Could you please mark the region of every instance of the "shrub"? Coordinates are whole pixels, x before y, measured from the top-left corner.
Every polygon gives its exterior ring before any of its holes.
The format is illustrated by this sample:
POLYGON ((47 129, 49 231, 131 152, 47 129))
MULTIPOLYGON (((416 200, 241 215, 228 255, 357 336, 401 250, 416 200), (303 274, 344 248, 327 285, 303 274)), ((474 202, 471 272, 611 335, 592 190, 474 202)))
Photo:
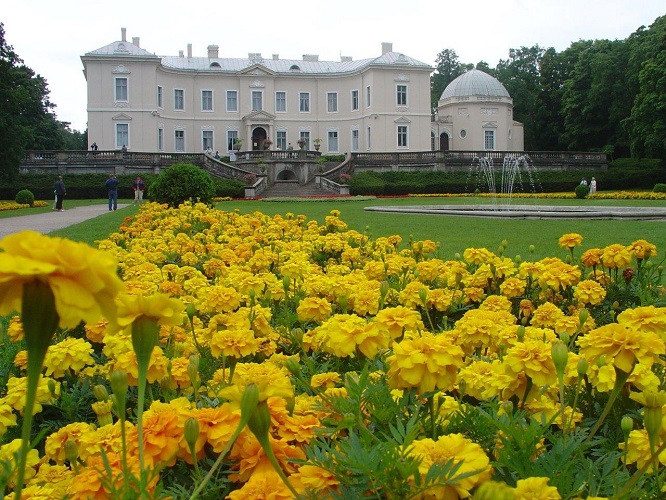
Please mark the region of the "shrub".
POLYGON ((582 199, 586 198, 589 193, 589 187, 585 185, 581 184, 580 184, 576 186, 575 191, 576 198, 581 199, 582 199))
POLYGON ((176 164, 161 172, 149 189, 150 199, 160 203, 165 203, 173 207, 177 207, 184 202, 189 200, 198 201, 205 203, 211 203, 215 193, 215 186, 209 174, 193 164, 176 164))
POLYGON ((666 183, 658 183, 654 185, 653 192, 658 193, 662 193, 666 192, 666 183))
POLYGON ((19 191, 16 195, 15 199, 16 203, 24 205, 28 204, 31 208, 34 204, 35 198, 33 194, 30 190, 24 189, 19 191))

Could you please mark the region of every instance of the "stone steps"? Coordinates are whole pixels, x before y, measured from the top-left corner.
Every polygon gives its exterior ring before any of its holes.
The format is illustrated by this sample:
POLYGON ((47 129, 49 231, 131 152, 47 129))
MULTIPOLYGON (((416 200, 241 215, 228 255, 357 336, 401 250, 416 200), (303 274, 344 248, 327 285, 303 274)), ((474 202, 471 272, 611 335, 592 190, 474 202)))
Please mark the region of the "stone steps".
POLYGON ((318 188, 314 182, 311 182, 305 185, 299 185, 297 181, 276 181, 274 185, 262 192, 260 196, 262 198, 285 197, 308 197, 325 196, 325 192, 318 188))

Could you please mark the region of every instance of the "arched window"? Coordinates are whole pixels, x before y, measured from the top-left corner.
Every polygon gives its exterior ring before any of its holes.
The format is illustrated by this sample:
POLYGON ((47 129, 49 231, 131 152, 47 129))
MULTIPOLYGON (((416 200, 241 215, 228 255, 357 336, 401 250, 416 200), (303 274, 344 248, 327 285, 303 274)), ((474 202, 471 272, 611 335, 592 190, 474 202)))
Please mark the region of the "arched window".
POLYGON ((210 68, 221 68, 220 64, 217 62, 213 62, 210 64, 210 68))
POLYGON ((301 70, 299 66, 295 64, 293 65, 289 68, 291 72, 292 71, 299 71, 301 70))

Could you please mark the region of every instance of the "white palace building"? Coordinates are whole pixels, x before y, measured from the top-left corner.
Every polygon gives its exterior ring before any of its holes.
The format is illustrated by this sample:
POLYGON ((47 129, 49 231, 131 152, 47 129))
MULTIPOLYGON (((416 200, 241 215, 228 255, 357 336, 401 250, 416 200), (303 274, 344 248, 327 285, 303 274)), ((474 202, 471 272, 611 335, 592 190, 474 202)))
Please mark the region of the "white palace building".
POLYGON ((512 99, 498 80, 478 70, 471 70, 452 82, 442 94, 434 120, 430 103, 430 77, 433 67, 394 51, 391 43, 382 43, 382 56, 355 61, 343 56, 339 62, 320 61, 317 55, 303 55, 302 59, 281 59, 277 53, 266 59, 260 53, 250 53, 247 58, 220 58, 218 45, 208 45, 206 56, 193 57, 191 44, 177 56, 158 56, 141 48, 138 36, 128 43, 124 27, 120 39, 82 56, 87 89, 88 139, 104 151, 125 147, 130 151, 199 152, 210 149, 226 156, 238 139, 242 141, 242 149, 298 149, 300 140, 306 149, 321 148, 321 153, 427 151, 432 150, 523 150, 522 124, 512 121, 512 99))

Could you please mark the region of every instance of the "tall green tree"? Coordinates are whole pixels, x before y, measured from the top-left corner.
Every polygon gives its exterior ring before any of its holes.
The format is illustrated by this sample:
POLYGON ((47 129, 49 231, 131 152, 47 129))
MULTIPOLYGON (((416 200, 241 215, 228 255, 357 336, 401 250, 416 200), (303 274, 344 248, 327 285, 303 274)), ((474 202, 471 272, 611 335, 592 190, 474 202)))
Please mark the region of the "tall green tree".
POLYGON ((436 69, 431 78, 431 101, 432 111, 436 110, 439 99, 445 89, 452 81, 463 73, 472 66, 461 64, 454 49, 444 49, 436 56, 436 69))

